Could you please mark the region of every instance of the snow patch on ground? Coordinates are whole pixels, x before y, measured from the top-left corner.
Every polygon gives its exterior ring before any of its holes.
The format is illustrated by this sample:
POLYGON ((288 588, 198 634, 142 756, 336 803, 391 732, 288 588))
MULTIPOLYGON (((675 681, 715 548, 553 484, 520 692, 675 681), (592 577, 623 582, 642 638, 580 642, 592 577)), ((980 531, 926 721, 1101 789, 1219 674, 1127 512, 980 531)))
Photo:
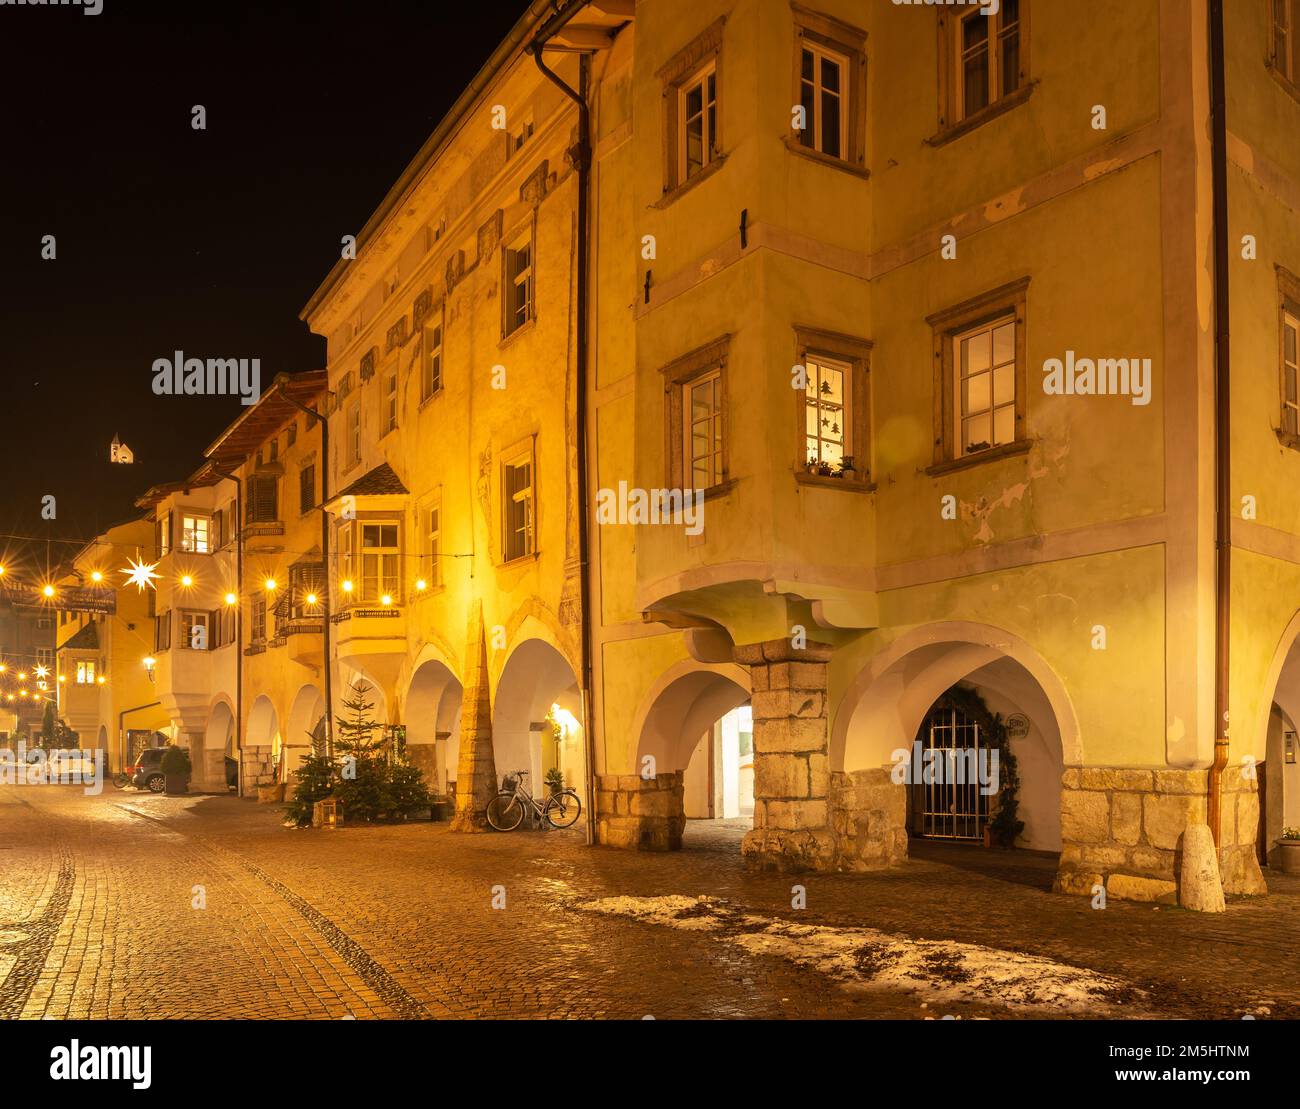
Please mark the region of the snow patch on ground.
POLYGON ((960 942, 911 939, 873 929, 800 924, 744 912, 717 898, 671 895, 656 897, 610 897, 578 903, 577 908, 689 931, 709 931, 753 954, 776 956, 819 972, 848 987, 914 992, 928 1002, 965 1002, 1006 1007, 1021 1012, 1102 1015, 1123 1005, 1132 1017, 1147 995, 1118 978, 1031 955, 960 942))

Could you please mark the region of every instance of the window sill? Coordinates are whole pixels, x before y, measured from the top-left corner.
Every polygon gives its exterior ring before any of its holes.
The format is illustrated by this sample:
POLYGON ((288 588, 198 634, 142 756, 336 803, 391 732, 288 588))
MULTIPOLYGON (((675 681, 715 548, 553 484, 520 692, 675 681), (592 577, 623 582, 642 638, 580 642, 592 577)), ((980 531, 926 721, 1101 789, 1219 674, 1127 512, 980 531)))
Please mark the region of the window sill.
POLYGON ((739 478, 729 478, 702 491, 703 501, 715 500, 729 495, 739 483, 739 478))
POLYGON ((1300 451, 1300 434, 1291 433, 1279 428, 1275 428, 1275 433, 1279 442, 1283 447, 1295 450, 1300 451))
POLYGON ((428 406, 443 395, 443 387, 440 387, 426 397, 421 400, 416 411, 422 411, 428 406))
POLYGON ((790 152, 815 162, 865 180, 870 178, 870 171, 864 166, 852 163, 843 158, 829 155, 810 147, 806 147, 792 135, 786 135, 784 142, 790 152))
POLYGON ((509 570, 525 568, 528 563, 534 563, 540 560, 540 551, 536 550, 528 554, 516 557, 512 559, 501 561, 497 563, 498 570, 509 570))
POLYGON ((1027 101, 1038 84, 1038 80, 1032 80, 1013 92, 1003 97, 976 113, 963 119, 959 122, 941 127, 935 134, 924 140, 925 144, 934 147, 942 146, 978 128, 984 124, 1012 110, 1027 101))
POLYGON ((1300 88, 1288 78, 1281 71, 1272 61, 1266 63, 1266 67, 1274 79, 1293 100, 1300 102, 1300 88))
POLYGON ((971 454, 937 463, 927 468, 925 472, 931 476, 937 476, 974 467, 983 463, 1026 454, 1034 444, 1033 439, 1021 439, 1008 444, 1004 444, 971 454))
POLYGON ((503 334, 498 344, 499 349, 503 350, 515 342, 518 338, 534 329, 536 325, 536 315, 534 309, 527 320, 512 331, 507 334, 503 334))
POLYGON ((725 164, 728 154, 720 153, 713 158, 708 164, 694 174, 678 184, 665 190, 661 197, 649 206, 656 209, 667 208, 683 195, 696 187, 702 182, 715 174, 725 164))
POLYGON ((792 470, 796 483, 803 485, 822 487, 857 493, 873 493, 877 487, 875 483, 865 479, 852 479, 814 474, 802 469, 792 470))

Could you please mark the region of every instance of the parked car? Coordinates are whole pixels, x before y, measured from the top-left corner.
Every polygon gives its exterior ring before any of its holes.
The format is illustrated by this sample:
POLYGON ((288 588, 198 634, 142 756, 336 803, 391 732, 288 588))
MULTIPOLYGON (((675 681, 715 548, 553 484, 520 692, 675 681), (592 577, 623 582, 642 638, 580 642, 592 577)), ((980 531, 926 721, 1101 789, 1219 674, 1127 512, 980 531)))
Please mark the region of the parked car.
POLYGON ((160 747, 147 748, 141 752, 134 763, 125 769, 131 783, 137 788, 144 789, 154 793, 163 793, 166 787, 166 777, 161 768, 161 759, 166 748, 160 747))

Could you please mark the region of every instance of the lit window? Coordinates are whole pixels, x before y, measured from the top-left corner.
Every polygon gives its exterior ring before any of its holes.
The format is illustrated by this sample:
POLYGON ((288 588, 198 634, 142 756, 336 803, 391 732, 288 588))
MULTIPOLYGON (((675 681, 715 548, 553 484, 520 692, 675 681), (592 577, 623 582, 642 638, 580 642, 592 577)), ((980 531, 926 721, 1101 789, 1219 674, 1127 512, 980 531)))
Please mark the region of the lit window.
POLYGON ((78 660, 76 664, 76 683, 80 685, 91 685, 95 684, 96 674, 96 664, 94 660, 78 660))
POLYGON ((685 476, 691 489, 707 489, 724 481, 723 469, 724 425, 722 406, 722 374, 719 368, 682 384, 683 398, 685 476))
POLYGON ((502 474, 503 504, 503 538, 504 558, 507 562, 535 554, 533 467, 531 453, 503 463, 502 474))
POLYGON ((1014 317, 1008 317, 954 337, 956 441, 960 455, 969 455, 994 446, 1011 443, 1015 438, 1016 396, 1016 349, 1014 317))
POLYGON ((805 367, 807 376, 805 402, 806 462, 811 466, 828 467, 837 474, 842 469, 846 455, 852 454, 849 435, 852 424, 849 394, 850 372, 847 366, 827 359, 809 357, 805 367))
POLYGON ((505 311, 504 334, 508 336, 533 317, 533 249, 531 232, 504 250, 505 272, 505 311))
POLYGON ((804 112, 804 129, 800 132, 799 140, 802 145, 832 157, 842 158, 845 152, 844 131, 848 117, 846 100, 847 94, 846 79, 848 64, 844 57, 817 46, 806 45, 801 49, 800 70, 800 102, 804 112))
POLYGON ((681 168, 681 181, 685 181, 713 161, 717 154, 717 119, 716 66, 712 62, 695 76, 683 84, 678 92, 680 128, 679 143, 679 164, 681 168))
POLYGON ((1021 37, 1020 0, 1003 0, 996 13, 987 15, 979 8, 973 8, 957 21, 958 48, 957 52, 956 119, 963 119, 980 111, 999 99, 1017 90, 1021 83, 1021 37))
POLYGON ((180 548, 185 553, 210 553, 213 549, 213 523, 211 515, 182 514, 182 524, 180 548))
POLYGON ((361 602, 375 602, 385 595, 396 596, 400 593, 400 572, 401 554, 398 542, 398 525, 394 523, 365 523, 360 526, 361 542, 361 602))

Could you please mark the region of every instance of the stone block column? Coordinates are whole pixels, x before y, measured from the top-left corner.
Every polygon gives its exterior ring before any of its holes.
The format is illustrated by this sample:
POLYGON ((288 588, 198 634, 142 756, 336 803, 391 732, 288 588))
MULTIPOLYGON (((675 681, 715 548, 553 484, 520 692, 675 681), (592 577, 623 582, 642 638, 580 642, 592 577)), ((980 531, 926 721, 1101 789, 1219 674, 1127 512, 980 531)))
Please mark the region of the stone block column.
POLYGON ((831 826, 827 678, 831 647, 811 643, 798 650, 786 638, 735 647, 735 661, 748 667, 752 684, 755 813, 753 829, 744 837, 741 854, 752 868, 783 870, 828 870, 836 868, 836 838, 831 826))
POLYGON ((597 775, 596 826, 597 842, 607 846, 639 850, 668 851, 681 849, 686 819, 684 813, 684 776, 682 772, 665 772, 648 779, 635 775, 597 775))

